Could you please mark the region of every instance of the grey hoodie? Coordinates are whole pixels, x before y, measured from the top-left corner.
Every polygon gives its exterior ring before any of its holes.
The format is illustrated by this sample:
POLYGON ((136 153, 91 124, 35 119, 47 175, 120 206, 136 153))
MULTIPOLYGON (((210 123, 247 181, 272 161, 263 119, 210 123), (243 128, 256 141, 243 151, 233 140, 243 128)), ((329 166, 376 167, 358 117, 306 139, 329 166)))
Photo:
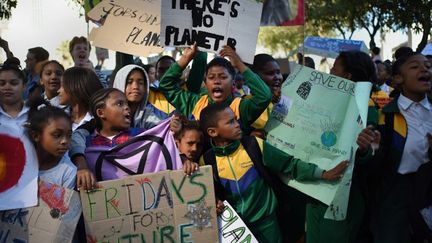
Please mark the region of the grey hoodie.
POLYGON ((166 119, 168 116, 158 110, 152 105, 147 103, 149 91, 148 76, 145 70, 141 67, 137 65, 131 64, 127 65, 117 71, 113 84, 113 87, 120 90, 120 91, 125 92, 128 77, 132 70, 137 69, 142 70, 145 76, 145 93, 143 99, 141 103, 138 107, 134 115, 133 122, 133 127, 138 127, 148 129, 153 127, 159 123, 162 120, 166 119))

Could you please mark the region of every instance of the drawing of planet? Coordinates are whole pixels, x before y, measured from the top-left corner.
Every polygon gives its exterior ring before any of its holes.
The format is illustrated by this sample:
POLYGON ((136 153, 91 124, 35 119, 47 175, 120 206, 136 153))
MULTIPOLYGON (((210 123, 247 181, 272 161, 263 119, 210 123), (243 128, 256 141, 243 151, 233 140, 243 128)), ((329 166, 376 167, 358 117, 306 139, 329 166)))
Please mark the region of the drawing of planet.
POLYGON ((336 134, 334 132, 330 131, 324 131, 322 135, 321 136, 321 142, 324 146, 329 147, 330 147, 336 144, 337 138, 336 134))
POLYGON ((4 192, 17 184, 20 178, 23 173, 26 159, 26 154, 24 146, 21 140, 17 138, 9 136, 5 134, 0 134, 0 144, 3 146, 0 146, 0 192, 4 192))

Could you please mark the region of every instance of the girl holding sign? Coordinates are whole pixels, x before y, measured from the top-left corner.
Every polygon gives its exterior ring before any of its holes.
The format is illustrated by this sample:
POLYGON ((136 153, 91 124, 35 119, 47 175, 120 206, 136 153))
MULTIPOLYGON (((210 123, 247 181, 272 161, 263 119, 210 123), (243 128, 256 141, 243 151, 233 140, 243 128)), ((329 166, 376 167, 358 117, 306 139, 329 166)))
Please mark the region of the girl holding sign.
MULTIPOLYGON (((345 220, 339 221, 324 218, 324 214, 328 208, 328 206, 318 201, 314 200, 307 204, 306 211, 307 230, 306 234, 307 242, 314 243, 339 242, 337 243, 350 242, 354 242, 358 236, 365 213, 365 201, 363 188, 367 177, 363 163, 367 158, 368 147, 375 146, 379 143, 379 137, 370 126, 363 130, 358 136, 357 143, 359 146, 356 156, 356 160, 352 178, 352 183, 349 198, 347 213, 345 220)), ((341 52, 337 58, 331 70, 331 74, 356 82, 367 81, 371 82, 376 79, 376 72, 375 65, 367 54, 359 51, 350 51, 348 52, 341 52)), ((368 125, 377 125, 377 111, 372 100, 369 107, 368 116, 368 125)))

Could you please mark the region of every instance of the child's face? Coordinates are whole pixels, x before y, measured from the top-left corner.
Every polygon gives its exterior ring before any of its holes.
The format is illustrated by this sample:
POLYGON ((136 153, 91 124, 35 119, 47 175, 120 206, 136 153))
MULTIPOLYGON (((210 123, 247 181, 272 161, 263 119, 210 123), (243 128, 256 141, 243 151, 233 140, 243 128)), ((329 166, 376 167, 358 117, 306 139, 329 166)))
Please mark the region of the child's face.
POLYGON ((226 68, 219 66, 214 66, 209 68, 206 76, 206 80, 205 84, 209 95, 215 103, 221 103, 225 101, 232 93, 233 86, 232 77, 226 68))
POLYGON ((150 83, 151 83, 156 80, 156 69, 154 67, 150 67, 148 72, 149 82, 150 83))
POLYGON ((169 68, 174 62, 172 59, 165 58, 158 62, 156 73, 156 77, 159 81, 160 80, 169 68))
POLYGON ((23 100, 22 96, 25 90, 25 86, 23 80, 22 80, 12 71, 4 71, 0 73, 0 103, 2 104, 11 105, 16 104, 23 101, 23 100))
POLYGON ((217 115, 218 122, 216 127, 212 128, 208 128, 211 130, 213 129, 213 131, 209 131, 208 132, 210 136, 214 138, 218 138, 220 140, 225 142, 226 141, 228 142, 238 140, 241 138, 242 134, 239 123, 237 121, 234 112, 230 109, 232 108, 227 107, 226 109, 221 112, 217 115))
POLYGON ((40 83, 44 86, 45 91, 50 98, 56 96, 61 85, 61 77, 63 73, 62 69, 58 64, 54 63, 50 63, 46 65, 45 65, 44 69, 43 69, 40 83))
POLYGON ((395 76, 394 80, 402 89, 405 96, 411 99, 415 97, 422 97, 426 94, 431 91, 432 69, 432 65, 430 61, 421 55, 416 55, 409 58, 400 68, 400 74, 395 76))
POLYGON ((144 96, 145 92, 145 79, 142 72, 137 70, 133 70, 130 74, 126 83, 125 93, 128 101, 132 103, 137 103, 141 102, 144 96))
POLYGON ((123 93, 119 91, 111 92, 105 102, 105 107, 103 108, 97 109, 97 114, 102 121, 103 127, 108 126, 109 129, 119 131, 123 131, 129 129, 131 124, 131 118, 130 109, 128 105, 128 101, 123 93))
POLYGON ((262 69, 257 72, 257 73, 260 77, 270 88, 272 92, 273 97, 272 100, 273 103, 278 103, 280 99, 281 95, 282 75, 280 72, 280 68, 277 62, 273 61, 270 61, 265 64, 262 69))
POLYGON ((43 129, 42 134, 34 134, 33 137, 34 141, 39 145, 41 149, 45 150, 47 153, 52 155, 56 157, 62 157, 69 148, 70 144, 72 131, 71 126, 71 122, 63 118, 58 118, 56 119, 50 119, 46 126, 43 129))
POLYGON ((66 92, 64 88, 63 83, 62 84, 59 90, 58 91, 59 101, 60 105, 70 105, 71 103, 71 98, 67 92, 66 92))
POLYGON ((194 130, 188 130, 184 132, 183 136, 180 140, 176 140, 177 145, 180 152, 186 155, 186 156, 189 160, 194 161, 196 162, 201 154, 202 150, 202 134, 200 131, 194 130))
POLYGON ((377 76, 379 81, 383 82, 387 81, 390 77, 390 75, 387 71, 385 65, 381 63, 380 63, 378 64, 377 65, 377 76))
POLYGON ((80 42, 82 43, 75 44, 71 52, 72 58, 75 64, 75 66, 83 67, 87 67, 88 63, 89 53, 89 47, 88 43, 80 42))

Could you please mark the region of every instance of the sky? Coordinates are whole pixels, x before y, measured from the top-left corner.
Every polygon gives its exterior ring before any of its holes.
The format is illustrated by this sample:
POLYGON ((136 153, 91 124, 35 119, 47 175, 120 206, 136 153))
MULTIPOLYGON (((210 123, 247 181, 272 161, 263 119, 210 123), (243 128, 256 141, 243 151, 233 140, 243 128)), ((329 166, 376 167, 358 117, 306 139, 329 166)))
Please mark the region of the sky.
MULTIPOLYGON (((60 56, 56 49, 62 41, 71 39, 75 36, 87 36, 88 28, 91 29, 93 25, 88 26, 83 17, 79 15, 79 7, 73 4, 68 0, 19 0, 17 8, 13 10, 11 19, 6 23, 0 21, 0 33, 1 37, 9 41, 10 50, 21 60, 23 66, 27 50, 32 47, 41 46, 48 50, 50 54, 50 59, 54 59, 61 60, 60 56)), ((407 40, 406 34, 400 33, 391 33, 386 36, 387 42, 381 42, 379 33, 377 35, 376 42, 382 49, 384 59, 391 59, 392 48, 407 40)), ((369 38, 366 31, 359 30, 354 34, 353 39, 358 40, 363 40, 368 46, 369 38)), ((113 51, 106 63, 105 68, 112 69, 115 63, 113 51)), ((413 45, 415 48, 420 40, 420 36, 414 34, 413 41, 413 45)), ((96 57, 93 49, 89 59, 96 64, 96 57)), ((0 51, 0 61, 5 59, 4 53, 0 51)), ((258 52, 263 52, 263 48, 258 48, 258 52)))

